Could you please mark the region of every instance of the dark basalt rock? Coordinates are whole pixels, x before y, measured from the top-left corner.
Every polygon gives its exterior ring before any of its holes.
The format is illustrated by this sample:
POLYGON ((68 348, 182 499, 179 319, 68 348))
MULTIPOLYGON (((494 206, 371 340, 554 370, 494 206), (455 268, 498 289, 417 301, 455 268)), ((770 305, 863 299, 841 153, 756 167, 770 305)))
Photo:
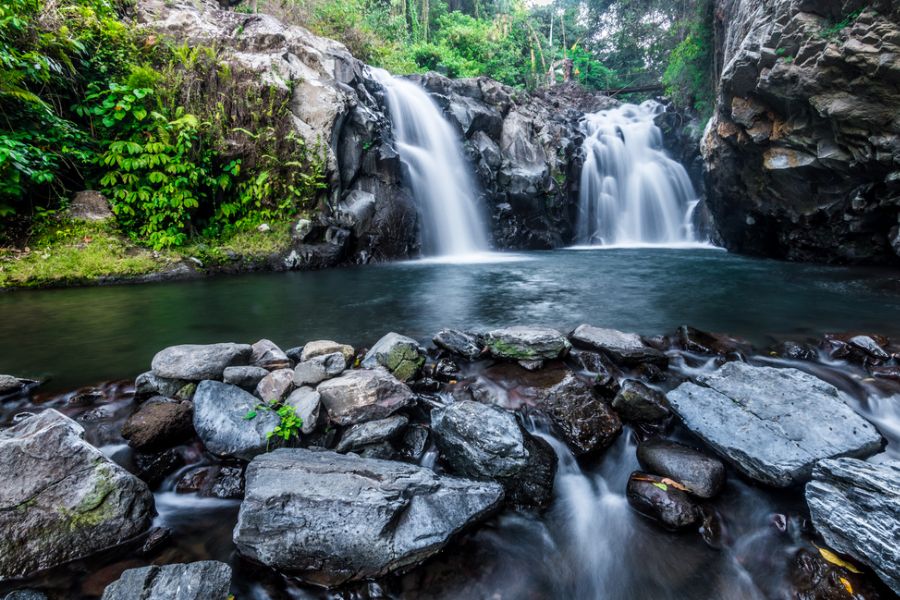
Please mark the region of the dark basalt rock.
POLYGON ((141 452, 155 452, 178 444, 190 438, 194 432, 192 423, 193 405, 189 402, 177 402, 162 398, 148 400, 122 426, 122 436, 128 441, 130 446, 141 452))
POLYGON ((752 351, 752 347, 749 343, 721 334, 707 332, 688 326, 680 326, 676 333, 677 344, 685 350, 702 354, 716 354, 732 359, 738 359, 743 360, 744 356, 752 351))
POLYGON ((493 482, 480 482, 438 475, 429 469, 399 462, 363 458, 350 454, 298 449, 280 449, 255 458, 247 468, 246 493, 234 532, 234 542, 242 556, 319 585, 334 586, 351 581, 371 579, 417 563, 438 552, 459 531, 487 517, 499 508, 503 497, 502 486, 493 482), (276 501, 280 510, 270 510, 276 501))
POLYGON ((771 353, 777 356, 793 360, 798 360, 811 361, 818 359, 818 352, 816 348, 809 344, 801 343, 790 341, 786 341, 778 344, 771 349, 771 353))
POLYGON ((643 469, 651 473, 672 479, 683 485, 691 494, 704 498, 712 498, 720 492, 725 483, 725 467, 721 461, 681 444, 661 439, 653 439, 640 444, 637 450, 637 457, 643 469))
POLYGON ((551 446, 543 440, 535 438, 523 430, 512 414, 499 408, 472 401, 459 401, 431 413, 431 427, 443 460, 458 474, 477 479, 495 479, 503 485, 510 503, 545 508, 552 498, 553 481, 556 471, 556 456, 551 446))
POLYGON ((830 548, 849 555, 872 568, 876 573, 895 593, 900 594, 900 514, 900 461, 890 461, 874 464, 851 458, 841 458, 834 460, 819 461, 813 470, 813 480, 806 485, 805 495, 815 529, 823 537, 830 548))
POLYGON ((440 348, 452 353, 463 357, 469 360, 474 360, 480 357, 484 349, 484 345, 482 337, 474 334, 453 329, 442 329, 432 337, 433 343, 440 348))
POLYGON ((537 405, 552 421, 568 445, 576 455, 593 454, 610 446, 621 433, 622 429, 621 421, 608 405, 594 395, 590 386, 571 374, 567 374, 562 380, 545 391, 537 405))
POLYGON ((720 77, 715 115, 706 129, 702 146, 708 179, 708 204, 721 240, 729 250, 801 261, 899 264, 900 162, 900 95, 896 94, 900 71, 900 6, 893 1, 849 2, 838 0, 752 2, 748 0, 717 0, 714 16, 720 77), (833 32, 829 29, 842 22, 847 26, 833 32))
POLYGON ((670 415, 669 406, 665 394, 637 380, 630 379, 623 382, 619 391, 612 402, 612 406, 618 415, 627 421, 651 423, 661 421, 670 415))
POLYGON ((108 586, 104 591, 102 600, 134 600, 138 599, 157 600, 169 599, 178 600, 226 600, 229 596, 231 577, 231 569, 227 564, 216 561, 201 561, 193 563, 143 567, 124 571, 119 579, 108 586))
POLYGON ((135 474, 142 480, 153 490, 162 483, 165 477, 179 468, 184 465, 184 457, 174 449, 168 449, 163 452, 152 454, 135 453, 134 460, 136 470, 135 474))
POLYGON ((620 389, 619 381, 625 377, 622 371, 607 357, 603 354, 581 350, 576 350, 571 353, 577 365, 595 377, 594 381, 594 385, 596 389, 606 396, 611 397, 615 395, 620 389))
POLYGON ((396 415, 383 419, 354 425, 344 433, 335 449, 338 452, 350 452, 366 446, 383 442, 393 439, 403 432, 409 422, 408 418, 402 415, 396 415))
POLYGON ((215 466, 199 467, 188 472, 176 483, 176 492, 181 493, 196 493, 202 496, 215 497, 223 499, 239 499, 243 497, 244 491, 244 482, 243 469, 238 466, 219 465, 215 466))
POLYGON ((829 562, 813 551, 802 549, 797 552, 791 566, 792 596, 798 600, 879 600, 882 596, 865 575, 857 574, 829 562), (851 595, 847 587, 847 583, 853 591, 851 595))
POLYGON ((687 493, 677 488, 664 478, 640 472, 633 472, 628 480, 626 495, 629 504, 640 513, 658 521, 668 528, 673 529, 683 529, 697 525, 700 519, 700 512, 687 493))

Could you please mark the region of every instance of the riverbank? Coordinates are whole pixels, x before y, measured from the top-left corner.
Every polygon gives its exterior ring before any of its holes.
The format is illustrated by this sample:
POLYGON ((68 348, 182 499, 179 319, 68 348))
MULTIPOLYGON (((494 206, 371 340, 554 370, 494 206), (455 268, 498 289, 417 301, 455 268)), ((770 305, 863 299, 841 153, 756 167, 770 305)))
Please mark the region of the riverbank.
POLYGON ((0 408, 0 435, 11 459, 1 461, 4 480, 22 481, 9 494, 35 488, 36 495, 3 499, 21 507, 14 520, 0 518, 0 530, 20 551, 0 553, 0 591, 35 587, 48 597, 123 598, 144 586, 162 585, 140 568, 151 563, 178 582, 202 573, 210 597, 327 595, 319 586, 380 597, 484 598, 528 589, 542 597, 673 598, 821 596, 828 590, 867 599, 889 597, 897 585, 891 533, 900 527, 895 487, 900 431, 900 347, 876 335, 831 335, 812 343, 783 342, 761 350, 743 340, 683 327, 670 335, 649 337, 583 325, 568 334, 542 327, 500 328, 480 333, 443 329, 426 345, 392 332, 363 349, 327 340, 310 340, 285 350, 270 341, 169 347, 155 354, 148 372, 130 381, 50 395, 6 380, 0 408), (857 506, 852 488, 865 485, 868 504, 857 506), (64 475, 66 486, 42 484, 64 475))
POLYGON ((140 283, 192 279, 211 275, 266 270, 284 270, 283 259, 289 253, 292 243, 291 232, 292 224, 288 222, 267 224, 261 228, 250 228, 219 239, 197 241, 181 247, 156 251, 137 244, 120 232, 112 221, 51 220, 35 226, 27 242, 20 247, 0 248, 0 290, 24 288, 47 288, 140 283))

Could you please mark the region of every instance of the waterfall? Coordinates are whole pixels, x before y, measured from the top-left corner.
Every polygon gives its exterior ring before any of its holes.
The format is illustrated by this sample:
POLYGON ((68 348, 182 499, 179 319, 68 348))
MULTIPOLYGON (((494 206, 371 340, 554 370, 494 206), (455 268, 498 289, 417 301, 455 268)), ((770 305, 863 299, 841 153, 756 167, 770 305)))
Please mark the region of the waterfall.
POLYGON ((487 251, 489 247, 487 233, 476 203, 476 188, 463 156, 463 148, 458 136, 429 95, 419 86, 407 80, 393 77, 385 70, 373 69, 376 78, 383 86, 393 125, 394 136, 400 157, 407 168, 409 185, 419 208, 423 224, 422 237, 425 254, 440 256, 462 256, 487 251))
POLYGON ((579 244, 608 245, 674 244, 697 242, 692 223, 693 212, 699 200, 683 166, 668 157, 662 149, 662 135, 653 118, 663 109, 657 102, 647 101, 640 105, 624 104, 616 108, 587 115, 583 123, 585 160, 580 181, 579 215, 575 239, 579 244))

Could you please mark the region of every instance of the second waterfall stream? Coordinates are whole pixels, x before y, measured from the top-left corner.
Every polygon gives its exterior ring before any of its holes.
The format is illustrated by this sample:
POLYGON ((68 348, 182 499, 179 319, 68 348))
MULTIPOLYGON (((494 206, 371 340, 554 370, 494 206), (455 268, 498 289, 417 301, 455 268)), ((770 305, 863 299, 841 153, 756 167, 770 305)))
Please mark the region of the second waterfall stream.
POLYGON ((394 77, 381 69, 373 69, 376 78, 383 86, 393 125, 394 136, 401 159, 407 168, 410 188, 419 207, 423 225, 422 234, 424 254, 431 256, 462 257, 489 251, 489 245, 485 221, 478 208, 476 187, 466 162, 459 137, 426 91, 411 81, 394 77))
POLYGON ((653 120, 663 107, 652 100, 639 105, 629 104, 587 115, 583 123, 585 160, 581 174, 576 239, 577 244, 612 246, 626 245, 682 244, 699 242, 694 231, 692 218, 698 199, 687 172, 680 163, 668 157, 662 149, 662 133, 653 120))

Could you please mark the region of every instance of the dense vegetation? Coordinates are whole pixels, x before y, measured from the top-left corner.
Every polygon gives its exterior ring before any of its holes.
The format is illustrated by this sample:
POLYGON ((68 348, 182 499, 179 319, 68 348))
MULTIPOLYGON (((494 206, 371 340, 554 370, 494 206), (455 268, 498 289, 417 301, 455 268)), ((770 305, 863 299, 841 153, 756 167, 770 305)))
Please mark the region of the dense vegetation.
MULTIPOLYGON (((152 37, 131 25, 130 6, 109 0, 11 0, 0 7, 0 201, 1 218, 37 216, 39 221, 63 206, 72 191, 92 187, 107 194, 122 230, 153 249, 184 245, 193 236, 216 237, 268 220, 289 217, 310 206, 323 183, 324 169, 320 148, 309 148, 286 124, 288 94, 278 91, 229 99, 219 90, 239 86, 212 48, 190 48, 152 37)), ((6 237, 16 234, 7 227, 6 237)))
MULTIPOLYGON (((156 250, 227 238, 264 222, 282 222, 314 207, 325 182, 323 148, 311 146, 292 132, 287 107, 290 91, 242 85, 213 48, 189 48, 142 30, 133 23, 134 0, 5 0, 0 6, 0 246, 46 238, 58 213, 77 189, 99 189, 110 199, 119 230, 137 243, 156 250)), ((513 86, 531 89, 570 77, 594 89, 665 88, 678 103, 707 112, 711 105, 711 18, 709 0, 558 0, 546 5, 530 5, 521 0, 258 0, 258 6, 238 5, 236 11, 262 10, 344 42, 360 58, 399 74, 435 70, 454 77, 486 75, 513 86)))

